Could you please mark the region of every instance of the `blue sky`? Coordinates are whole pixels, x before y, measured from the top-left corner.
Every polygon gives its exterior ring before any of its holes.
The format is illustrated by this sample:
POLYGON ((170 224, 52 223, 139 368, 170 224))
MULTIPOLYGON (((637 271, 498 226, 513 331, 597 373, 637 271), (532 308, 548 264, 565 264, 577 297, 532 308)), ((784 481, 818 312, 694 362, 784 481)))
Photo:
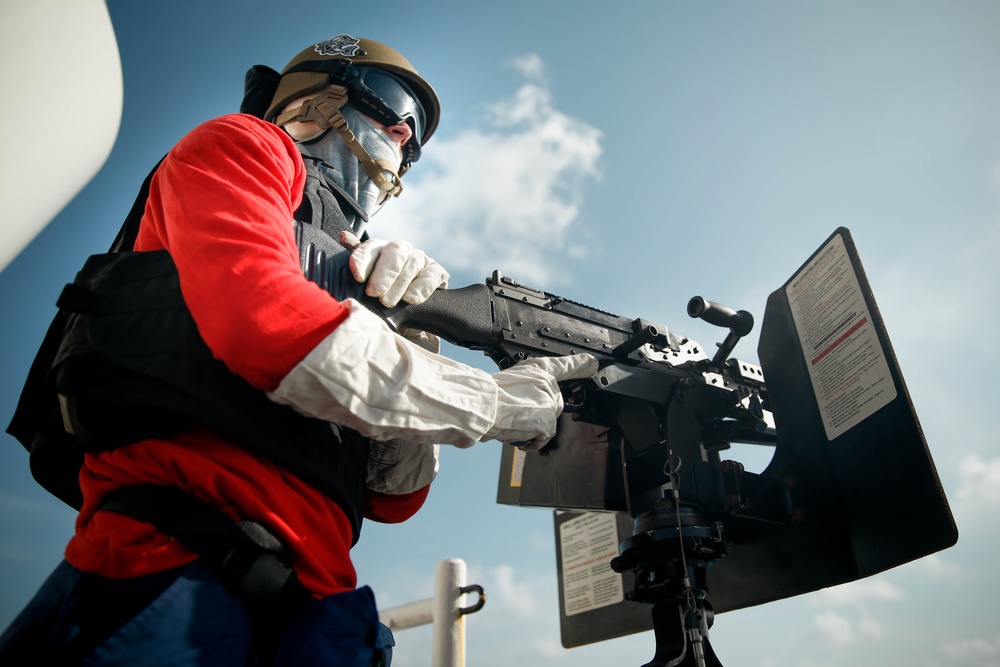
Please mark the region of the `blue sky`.
MULTIPOLYGON (((718 616, 710 638, 723 664, 732 667, 871 665, 893 667, 953 664, 1000 665, 996 514, 1000 506, 1000 453, 991 424, 993 379, 998 375, 996 302, 1000 296, 1000 85, 1000 5, 990 1, 674 2, 513 1, 502 3, 325 3, 282 10, 259 0, 155 3, 108 2, 123 63, 125 102, 119 138, 105 167, 26 250, 0 273, 0 421, 6 423, 59 291, 87 257, 108 247, 146 172, 186 131, 205 119, 238 109, 245 69, 259 63, 278 68, 303 47, 341 32, 370 37, 399 48, 436 87, 445 109, 440 129, 407 179, 407 192, 373 218, 373 236, 409 238, 448 267, 455 287, 481 281, 495 268, 523 282, 615 313, 663 322, 710 347, 720 331, 686 317, 685 304, 695 293, 762 316, 765 301, 838 226, 851 228, 961 533, 951 549, 853 584, 718 616)), ((653 656, 650 633, 567 650, 560 647, 552 512, 495 504, 499 443, 484 443, 470 450, 445 450, 441 472, 423 512, 403 526, 366 525, 354 560, 384 607, 431 596, 434 564, 445 557, 467 560, 470 580, 486 587, 488 605, 468 622, 468 663, 479 667, 510 664, 641 665, 653 656)), ((7 435, 0 436, 0 626, 8 623, 59 559, 72 529, 73 514, 31 482, 23 449, 7 435)), ((396 667, 429 664, 429 629, 399 632, 396 667)), ((480 354, 447 350, 464 361, 493 370, 480 354)), ((734 353, 755 360, 756 331, 734 353)), ((60 133, 86 132, 66 121, 60 133)))

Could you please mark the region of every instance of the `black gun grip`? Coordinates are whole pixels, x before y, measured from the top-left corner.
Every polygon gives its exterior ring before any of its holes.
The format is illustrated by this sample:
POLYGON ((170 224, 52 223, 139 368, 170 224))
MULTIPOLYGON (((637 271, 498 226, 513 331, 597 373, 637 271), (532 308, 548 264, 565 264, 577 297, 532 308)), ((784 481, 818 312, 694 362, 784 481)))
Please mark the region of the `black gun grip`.
POLYGON ((418 305, 402 304, 388 309, 375 299, 366 296, 362 303, 381 315, 397 329, 410 328, 432 333, 453 344, 474 349, 497 346, 500 341, 500 330, 494 323, 492 290, 486 284, 475 284, 455 289, 440 289, 431 294, 427 300, 418 305))

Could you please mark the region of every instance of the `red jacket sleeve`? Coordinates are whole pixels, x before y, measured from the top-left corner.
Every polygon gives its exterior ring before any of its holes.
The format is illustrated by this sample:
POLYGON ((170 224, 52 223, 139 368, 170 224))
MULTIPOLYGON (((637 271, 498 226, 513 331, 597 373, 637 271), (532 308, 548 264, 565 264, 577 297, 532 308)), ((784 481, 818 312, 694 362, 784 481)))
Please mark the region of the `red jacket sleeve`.
POLYGON ((365 508, 364 515, 366 519, 384 523, 399 523, 408 519, 418 511, 425 501, 430 489, 430 484, 410 494, 391 495, 367 490, 365 496, 365 508))
POLYGON ((301 201, 306 169, 295 143, 278 127, 247 115, 229 115, 204 123, 184 137, 169 153, 154 176, 136 244, 136 250, 167 249, 177 266, 183 296, 205 342, 219 360, 259 389, 273 390, 287 373, 348 315, 345 307, 303 276, 293 230, 293 213, 301 201))

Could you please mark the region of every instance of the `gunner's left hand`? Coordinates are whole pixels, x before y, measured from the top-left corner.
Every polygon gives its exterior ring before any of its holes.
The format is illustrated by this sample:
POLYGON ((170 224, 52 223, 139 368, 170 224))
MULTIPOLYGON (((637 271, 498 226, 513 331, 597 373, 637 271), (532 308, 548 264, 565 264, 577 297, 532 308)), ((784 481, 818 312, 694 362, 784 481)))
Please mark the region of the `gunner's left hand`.
POLYGON ((353 233, 342 231, 339 238, 340 244, 352 252, 349 264, 354 278, 360 282, 367 281, 366 294, 379 299, 382 304, 388 307, 395 306, 401 300, 414 305, 422 303, 437 289, 447 287, 449 274, 442 266, 406 241, 389 241, 370 239, 362 243, 353 233))

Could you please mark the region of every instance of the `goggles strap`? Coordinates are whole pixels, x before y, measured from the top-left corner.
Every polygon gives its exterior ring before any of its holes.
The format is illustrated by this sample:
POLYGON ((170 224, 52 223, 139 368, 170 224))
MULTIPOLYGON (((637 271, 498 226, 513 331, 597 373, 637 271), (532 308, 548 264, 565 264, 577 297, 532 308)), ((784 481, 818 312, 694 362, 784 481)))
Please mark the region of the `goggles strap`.
POLYGON ((399 196, 403 190, 398 165, 386 160, 375 161, 364 148, 350 129, 346 120, 340 110, 348 101, 348 88, 331 84, 325 94, 305 100, 300 106, 279 115, 274 121, 279 127, 297 121, 301 122, 314 121, 322 130, 335 129, 358 159, 360 164, 371 179, 386 196, 399 196), (391 179, 385 175, 385 171, 391 172, 391 179))

